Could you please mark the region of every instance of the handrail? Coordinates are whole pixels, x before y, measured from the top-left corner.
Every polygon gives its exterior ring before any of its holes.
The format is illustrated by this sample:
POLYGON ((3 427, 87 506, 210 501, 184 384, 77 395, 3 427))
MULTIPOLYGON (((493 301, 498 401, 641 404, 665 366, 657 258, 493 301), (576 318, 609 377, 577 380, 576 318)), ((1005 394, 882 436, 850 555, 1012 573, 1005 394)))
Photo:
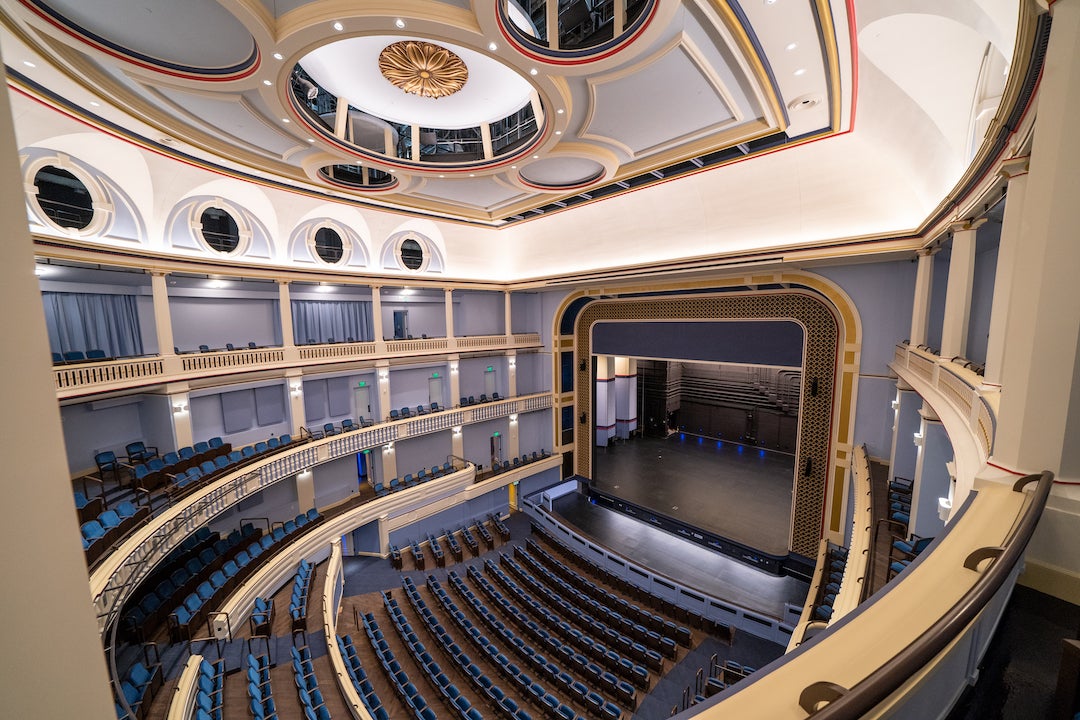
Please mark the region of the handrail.
POLYGON ((335 539, 331 544, 330 556, 327 562, 323 590, 323 629, 327 645, 328 655, 345 706, 354 720, 371 720, 371 716, 353 684, 346 666, 347 660, 341 655, 337 640, 337 622, 340 600, 338 593, 344 582, 342 567, 342 552, 340 539, 335 539))
POLYGON ((1050 492, 1054 476, 1049 470, 1037 475, 1028 475, 1016 481, 1012 491, 1023 492, 1028 483, 1037 482, 1032 499, 1009 541, 972 587, 953 607, 917 639, 872 674, 849 690, 828 682, 815 683, 804 690, 799 702, 815 720, 855 720, 875 707, 913 677, 936 656, 952 643, 987 605, 1004 584, 1023 554, 1033 534, 1050 492), (823 701, 829 703, 815 711, 814 707, 823 701))

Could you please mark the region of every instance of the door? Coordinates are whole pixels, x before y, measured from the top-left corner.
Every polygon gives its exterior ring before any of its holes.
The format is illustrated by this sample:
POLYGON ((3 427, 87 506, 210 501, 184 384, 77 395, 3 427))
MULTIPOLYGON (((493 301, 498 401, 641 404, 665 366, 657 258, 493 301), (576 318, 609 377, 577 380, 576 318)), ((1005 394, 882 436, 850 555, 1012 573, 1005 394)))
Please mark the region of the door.
POLYGON ((495 391, 497 391, 497 381, 496 372, 493 366, 488 366, 484 374, 484 392, 488 398, 492 398, 495 391))
POLYGON ((354 388, 354 407, 356 415, 369 419, 375 418, 375 414, 372 409, 370 402, 370 387, 365 384, 354 388))
POLYGON ((408 310, 393 310, 394 339, 406 339, 408 336, 408 310))
POLYGON ((496 432, 490 438, 491 465, 493 468, 495 461, 502 461, 502 437, 500 433, 496 432))
POLYGON ((445 406, 445 401, 443 391, 443 379, 440 375, 439 377, 432 377, 428 379, 429 393, 429 403, 438 402, 441 406, 445 406))

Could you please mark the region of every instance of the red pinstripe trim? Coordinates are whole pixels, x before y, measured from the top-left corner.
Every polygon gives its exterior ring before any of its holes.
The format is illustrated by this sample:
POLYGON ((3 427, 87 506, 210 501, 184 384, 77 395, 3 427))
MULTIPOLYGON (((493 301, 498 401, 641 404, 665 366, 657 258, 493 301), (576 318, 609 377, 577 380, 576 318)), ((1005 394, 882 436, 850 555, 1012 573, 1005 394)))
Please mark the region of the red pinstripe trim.
POLYGON ((987 465, 1003 471, 1016 476, 1021 477, 1025 475, 1025 473, 1019 472, 1010 468, 1005 467, 1001 465, 988 461, 987 465))
POLYGON ((581 57, 562 59, 537 53, 518 42, 506 28, 501 14, 496 7, 495 15, 497 24, 502 35, 511 45, 523 55, 539 62, 551 65, 570 66, 589 64, 609 57, 619 52, 638 38, 646 30, 653 20, 659 5, 659 0, 652 7, 652 11, 634 34, 626 38, 613 47, 601 54, 581 57))

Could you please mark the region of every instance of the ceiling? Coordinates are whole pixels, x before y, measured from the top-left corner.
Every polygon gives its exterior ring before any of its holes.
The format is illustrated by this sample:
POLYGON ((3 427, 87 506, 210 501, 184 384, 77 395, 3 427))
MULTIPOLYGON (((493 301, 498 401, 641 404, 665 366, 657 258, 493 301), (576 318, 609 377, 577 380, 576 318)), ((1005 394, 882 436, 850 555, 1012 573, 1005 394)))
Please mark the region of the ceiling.
MULTIPOLYGON (((147 152, 228 177, 263 180, 323 201, 392 212, 392 220, 365 214, 363 222, 386 235, 407 216, 437 223, 447 247, 448 272, 458 276, 525 278, 610 267, 733 254, 911 232, 932 215, 971 164, 1010 77, 1020 11, 1017 0, 662 0, 645 0, 641 14, 610 39, 581 49, 553 51, 522 37, 501 10, 506 0, 408 0, 358 3, 318 0, 0 0, 0 40, 13 89, 19 144, 109 154, 106 143, 87 146, 76 134, 89 126, 147 152), (402 39, 424 40, 452 49, 469 67, 470 79, 458 94, 436 100, 407 95, 378 74, 380 49, 402 39), (501 117, 518 107, 532 111, 537 129, 517 146, 468 161, 410 155, 416 128, 448 130, 501 117), (319 82, 319 97, 352 112, 308 113, 295 88, 297 67, 319 82), (330 182, 322 170, 335 165, 361 166, 381 182, 362 187, 330 182), (499 230, 503 254, 494 259, 478 226, 499 230)), ((154 190, 127 183, 134 205, 155 209, 162 179, 156 175, 154 190)), ((635 0, 606 0, 616 7, 639 6, 635 0)), ((544 0, 516 0, 548 12, 544 0)), ((258 201, 280 211, 278 198, 258 201)))

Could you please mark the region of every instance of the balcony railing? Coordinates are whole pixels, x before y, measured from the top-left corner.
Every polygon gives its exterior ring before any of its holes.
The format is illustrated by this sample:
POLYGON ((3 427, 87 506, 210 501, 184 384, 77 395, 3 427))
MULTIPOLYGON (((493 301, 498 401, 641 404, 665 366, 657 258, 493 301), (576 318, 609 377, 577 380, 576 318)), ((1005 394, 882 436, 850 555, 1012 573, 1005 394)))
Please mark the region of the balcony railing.
POLYGON ((209 352, 165 356, 107 360, 54 367, 55 385, 59 399, 207 376, 274 369, 401 356, 437 355, 462 351, 529 348, 541 346, 540 333, 420 339, 311 345, 209 352))

